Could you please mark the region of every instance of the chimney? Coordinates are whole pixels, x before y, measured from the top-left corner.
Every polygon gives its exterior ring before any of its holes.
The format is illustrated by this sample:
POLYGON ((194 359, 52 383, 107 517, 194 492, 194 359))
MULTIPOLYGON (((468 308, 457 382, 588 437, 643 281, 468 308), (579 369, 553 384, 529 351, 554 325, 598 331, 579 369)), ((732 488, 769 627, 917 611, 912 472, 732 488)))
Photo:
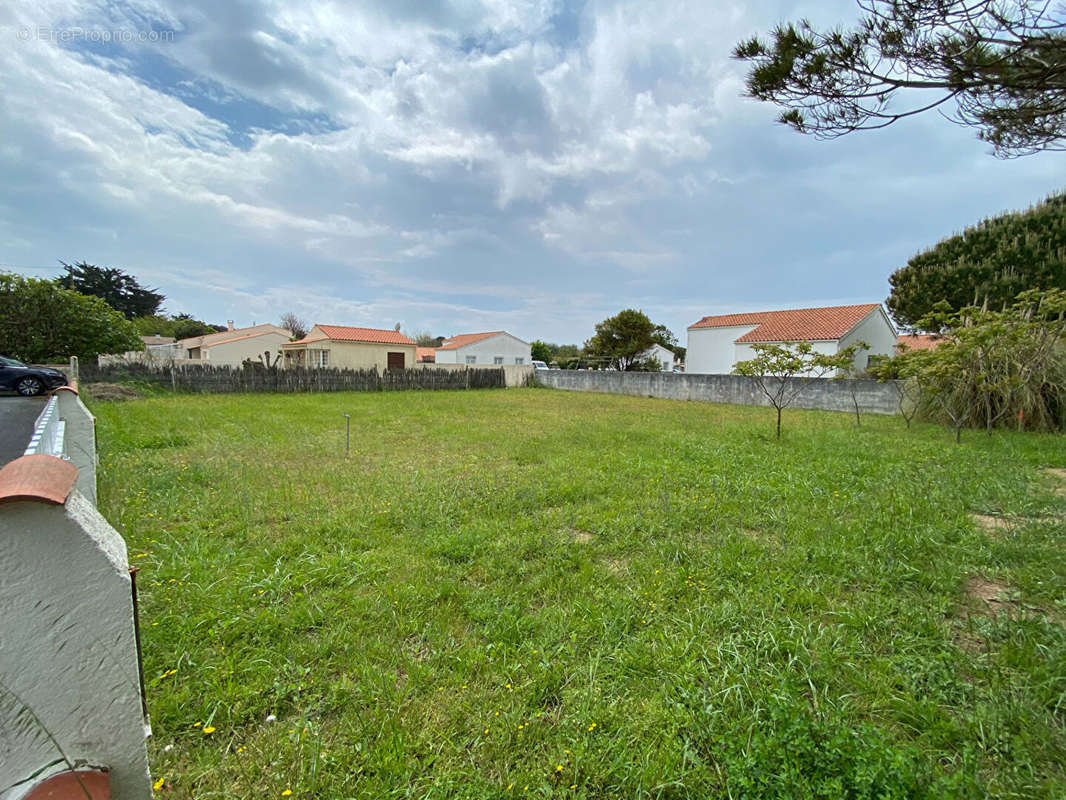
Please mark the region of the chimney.
POLYGON ((227 320, 228 330, 233 331, 234 329, 234 321, 232 320, 227 320))

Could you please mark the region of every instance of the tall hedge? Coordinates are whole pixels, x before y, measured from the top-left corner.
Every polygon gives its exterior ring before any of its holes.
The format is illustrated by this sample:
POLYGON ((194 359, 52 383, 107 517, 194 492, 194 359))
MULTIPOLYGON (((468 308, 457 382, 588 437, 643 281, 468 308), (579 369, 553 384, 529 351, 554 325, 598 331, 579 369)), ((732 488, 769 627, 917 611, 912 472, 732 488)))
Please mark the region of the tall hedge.
POLYGON ((52 281, 25 277, 11 273, 0 273, 0 354, 30 362, 49 362, 62 361, 74 355, 82 359, 93 358, 101 353, 118 353, 144 348, 133 325, 119 312, 110 307, 104 300, 62 288, 52 281))
POLYGON ((983 305, 986 301, 990 310, 1000 310, 1010 305, 1020 292, 1032 289, 1066 289, 1066 194, 1059 194, 1025 211, 1009 213, 981 222, 913 257, 890 277, 891 292, 886 303, 895 320, 904 327, 916 327, 920 319, 930 313, 939 301, 946 301, 955 312, 972 304, 983 305))

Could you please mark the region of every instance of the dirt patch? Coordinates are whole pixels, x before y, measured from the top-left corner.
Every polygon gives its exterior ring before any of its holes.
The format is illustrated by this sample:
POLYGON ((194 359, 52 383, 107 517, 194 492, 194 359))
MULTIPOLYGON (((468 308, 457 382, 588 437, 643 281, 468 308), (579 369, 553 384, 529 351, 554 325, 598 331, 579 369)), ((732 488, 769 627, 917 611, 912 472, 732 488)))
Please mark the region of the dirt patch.
POLYGON ((752 528, 745 527, 740 530, 744 536, 750 540, 769 550, 778 551, 782 549, 782 543, 779 537, 775 532, 752 528))
POLYGON ((427 661, 432 655, 432 650, 427 641, 421 636, 415 635, 407 638, 403 644, 403 650, 407 656, 416 661, 421 662, 427 661))
POLYGON ((586 544, 592 541, 594 537, 592 533, 581 529, 573 529, 570 534, 572 541, 586 544))
POLYGON ((980 514, 970 514, 970 517, 981 531, 996 536, 1012 531, 1018 522, 1015 520, 1003 517, 980 514))
POLYGON ((1041 471, 1046 475, 1056 480, 1059 484, 1052 491, 1058 496, 1066 497, 1066 468, 1047 468, 1041 471))
POLYGON ((618 575, 625 574, 628 570, 628 559, 617 557, 608 557, 604 559, 604 564, 606 568, 611 574, 618 575))
POLYGON ((119 384, 107 383, 91 383, 84 386, 94 400, 105 402, 121 402, 129 400, 140 399, 141 395, 137 392, 130 388, 119 384))
POLYGON ((987 615, 994 615, 1001 610, 1018 609, 1007 597, 1010 591, 1010 586, 1004 583, 975 576, 968 580, 965 591, 971 606, 976 606, 977 610, 984 609, 987 615))
POLYGON ((964 590, 965 600, 952 624, 952 638, 956 645, 965 652, 977 654, 986 651, 988 644, 985 638, 974 628, 973 618, 993 619, 1001 613, 1005 613, 1011 618, 1017 618, 1018 608, 1008 597, 1011 591, 1009 585, 1002 582, 989 580, 978 576, 972 576, 967 582, 964 590))

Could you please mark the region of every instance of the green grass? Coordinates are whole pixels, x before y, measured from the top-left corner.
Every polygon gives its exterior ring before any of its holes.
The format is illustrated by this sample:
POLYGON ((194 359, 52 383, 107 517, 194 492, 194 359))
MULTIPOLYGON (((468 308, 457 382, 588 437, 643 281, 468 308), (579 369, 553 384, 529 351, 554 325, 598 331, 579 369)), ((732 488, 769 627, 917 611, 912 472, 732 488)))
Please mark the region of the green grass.
POLYGON ((152 724, 151 762, 175 797, 363 798, 1045 797, 1066 796, 1066 550, 1061 516, 1066 503, 1042 468, 1066 466, 1062 436, 968 433, 957 447, 946 430, 882 418, 787 410, 782 441, 773 440, 773 410, 537 390, 470 392, 169 397, 98 406, 102 511, 127 538, 131 564, 138 565, 144 657, 152 724), (969 514, 1011 515, 1014 527, 985 533, 969 514), (352 414, 352 453, 344 458, 344 411, 352 414), (978 586, 994 587, 999 602, 974 596, 978 586))

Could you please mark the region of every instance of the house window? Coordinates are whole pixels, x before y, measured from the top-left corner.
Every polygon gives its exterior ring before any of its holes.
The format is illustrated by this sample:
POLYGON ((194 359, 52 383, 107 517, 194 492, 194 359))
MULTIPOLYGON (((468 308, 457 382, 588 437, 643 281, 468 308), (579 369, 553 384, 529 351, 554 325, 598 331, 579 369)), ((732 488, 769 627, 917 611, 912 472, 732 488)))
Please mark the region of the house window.
POLYGON ((516 357, 515 360, 515 364, 517 365, 521 365, 525 362, 523 357, 516 357))
POLYGON ((469 355, 465 357, 465 362, 468 364, 475 364, 476 362, 476 356, 474 355, 469 355))
POLYGON ((312 365, 315 367, 324 368, 329 366, 329 350, 311 350, 312 358, 312 365))
POLYGON ((497 365, 502 365, 504 362, 504 358, 501 356, 496 356, 498 357, 494 357, 494 364, 497 365))

